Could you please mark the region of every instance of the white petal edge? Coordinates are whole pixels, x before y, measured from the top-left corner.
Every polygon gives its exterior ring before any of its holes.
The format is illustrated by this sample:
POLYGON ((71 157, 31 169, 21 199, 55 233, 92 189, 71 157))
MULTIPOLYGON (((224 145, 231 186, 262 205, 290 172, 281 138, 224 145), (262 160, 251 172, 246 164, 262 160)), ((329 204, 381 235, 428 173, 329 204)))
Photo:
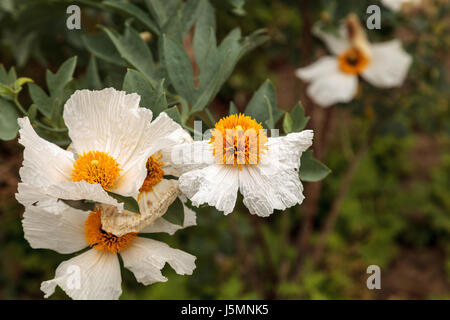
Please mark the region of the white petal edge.
POLYGON ((261 164, 267 167, 274 168, 277 170, 286 170, 293 169, 298 170, 300 166, 300 160, 301 154, 305 151, 312 145, 314 134, 312 130, 302 130, 304 131, 291 133, 285 136, 268 138, 267 147, 268 145, 267 158, 263 155, 261 158, 261 164))
POLYGON ((26 206, 22 222, 25 238, 29 242, 31 247, 35 249, 41 248, 46 249, 50 249, 63 254, 73 253, 84 249, 87 245, 84 235, 84 223, 88 215, 88 212, 72 208, 59 201, 49 205, 26 206))
POLYGON ((411 56, 402 48, 402 43, 398 40, 394 40, 385 42, 372 45, 372 59, 370 65, 363 71, 362 76, 363 78, 373 85, 378 87, 385 88, 397 87, 402 85, 407 75, 410 66, 412 62, 411 56))
POLYGON ((39 137, 32 127, 28 117, 18 119, 18 123, 21 129, 19 131, 20 136, 19 141, 24 147, 24 159, 22 168, 20 170, 20 175, 23 182, 28 183, 37 187, 50 185, 56 183, 66 181, 71 181, 71 174, 73 167, 74 156, 71 152, 64 150, 57 146, 39 137))
POLYGON ((313 28, 313 34, 320 38, 326 45, 332 54, 339 55, 351 47, 351 43, 347 40, 347 36, 345 26, 341 26, 339 30, 339 34, 340 35, 336 36, 330 33, 325 32, 319 27, 316 24, 313 28))
POLYGON ((122 292, 121 287, 121 279, 119 259, 116 254, 106 252, 102 252, 95 249, 90 249, 82 254, 61 263, 56 270, 54 279, 42 282, 41 289, 45 294, 45 299, 54 293, 56 286, 60 286, 72 299, 81 300, 115 300, 119 298, 122 292))
POLYGON ((402 9, 403 4, 418 4, 422 1, 420 0, 382 0, 383 5, 394 11, 398 12, 399 11, 402 9))
POLYGON ((172 148, 162 150, 162 159, 165 164, 163 168, 166 174, 177 176, 179 176, 186 172, 203 168, 215 163, 215 160, 212 153, 211 145, 208 140, 204 140, 198 141, 174 145, 172 148))
POLYGON ((108 193, 98 184, 91 184, 85 181, 81 181, 79 182, 61 182, 50 186, 45 189, 45 193, 52 196, 60 199, 71 200, 81 200, 85 199, 111 205, 117 207, 121 213, 125 204, 117 202, 117 200, 108 195, 108 193))
POLYGON ((296 76, 301 79, 305 81, 312 81, 321 78, 330 74, 331 73, 335 73, 337 69, 338 63, 336 58, 331 56, 325 56, 320 58, 315 62, 305 67, 296 70, 296 76))
POLYGON ((255 214, 261 217, 267 217, 272 214, 275 209, 282 210, 293 206, 302 203, 304 198, 303 193, 303 187, 298 176, 298 172, 294 169, 286 170, 279 170, 279 168, 261 165, 249 167, 245 167, 239 173, 239 189, 243 196, 243 203, 249 210, 251 214, 255 214))
POLYGON ((150 239, 139 237, 133 241, 127 249, 123 250, 120 254, 122 257, 125 267, 132 271, 138 282, 148 285, 157 282, 164 282, 168 279, 162 275, 161 270, 167 262, 179 275, 191 275, 195 267, 195 261, 196 257, 180 250, 171 248, 165 243, 150 239))
POLYGON ((185 196, 190 199, 193 205, 197 207, 204 203, 215 207, 218 211, 223 211, 226 216, 233 211, 237 197, 237 193, 239 185, 239 168, 229 165, 214 164, 201 169, 197 169, 186 173, 180 176, 179 181, 179 187, 185 196))

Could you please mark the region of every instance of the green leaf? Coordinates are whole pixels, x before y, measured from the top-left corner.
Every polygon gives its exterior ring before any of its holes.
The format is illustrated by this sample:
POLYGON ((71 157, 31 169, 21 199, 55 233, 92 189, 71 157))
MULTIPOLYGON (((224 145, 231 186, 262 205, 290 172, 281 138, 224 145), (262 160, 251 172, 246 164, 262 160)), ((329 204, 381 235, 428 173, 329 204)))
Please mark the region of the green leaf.
POLYGON ((39 111, 45 116, 48 118, 50 118, 52 114, 52 110, 53 102, 51 98, 46 94, 44 90, 35 84, 33 83, 29 83, 28 85, 29 91, 31 98, 39 111))
POLYGON ((181 24, 183 27, 183 34, 185 34, 190 31, 194 23, 197 18, 198 14, 197 14, 200 4, 202 4, 202 1, 187 1, 182 3, 181 10, 181 24))
POLYGON ((95 56, 93 55, 92 55, 89 60, 86 73, 87 88, 93 90, 99 90, 103 88, 101 80, 99 75, 98 68, 95 56))
POLYGON ((13 89, 13 88, 8 85, 7 85, 0 83, 0 95, 9 100, 14 100, 14 99, 17 94, 13 89))
POLYGON ((161 29, 170 19, 173 13, 177 11, 177 7, 180 2, 179 0, 145 0, 146 4, 153 17, 161 29))
POLYGON ((2 64, 0 64, 0 83, 7 85, 12 85, 16 79, 17 77, 14 66, 10 68, 9 72, 7 72, 2 64))
POLYGON ((109 37, 104 34, 95 34, 91 35, 83 35, 82 40, 87 49, 94 55, 103 60, 110 63, 120 66, 125 66, 126 64, 122 59, 119 53, 115 47, 109 39, 109 37))
POLYGON ((62 95, 62 91, 65 86, 73 79, 72 76, 76 66, 77 56, 70 58, 63 63, 60 67, 58 71, 54 74, 49 70, 47 70, 46 75, 46 80, 49 91, 51 96, 57 96, 62 95))
POLYGON ((122 88, 125 91, 129 93, 138 93, 141 97, 140 105, 151 110, 155 117, 161 112, 167 108, 167 102, 165 96, 165 91, 163 85, 163 79, 160 83, 156 88, 153 85, 145 75, 138 71, 129 68, 125 76, 122 88))
POLYGON ((124 204, 124 209, 131 212, 140 213, 139 205, 137 201, 132 197, 127 197, 108 191, 107 192, 108 194, 119 202, 124 204))
POLYGON ((177 107, 175 106, 172 107, 165 110, 164 111, 166 114, 176 122, 180 124, 182 123, 181 116, 181 115, 177 107))
POLYGON ((259 46, 271 39, 270 38, 267 33, 267 29, 259 29, 252 33, 251 35, 244 38, 241 45, 242 46, 241 55, 242 56, 259 46))
POLYGON ((181 44, 176 42, 164 35, 163 34, 162 40, 164 59, 170 82, 173 86, 178 94, 182 95, 189 103, 194 104, 195 92, 193 78, 193 72, 191 63, 184 49, 181 44))
POLYGON ((303 107, 300 102, 299 102, 290 113, 286 112, 283 121, 283 128, 285 133, 287 134, 293 132, 298 132, 302 131, 305 127, 309 120, 309 117, 306 117, 305 114, 303 107))
POLYGON ((180 199, 178 197, 168 209, 166 213, 163 216, 163 218, 170 222, 175 224, 178 225, 183 225, 184 221, 184 210, 183 205, 180 199))
POLYGON ((231 101, 230 100, 229 115, 236 114, 238 114, 239 113, 237 108, 233 102, 231 101))
POLYGON ((262 123, 265 128, 272 129, 284 113, 276 108, 276 98, 275 89, 273 85, 270 80, 266 80, 254 94, 247 106, 245 114, 252 117, 258 122, 262 123))
POLYGON ((312 151, 307 151, 302 154, 301 160, 301 164, 299 172, 299 176, 301 180, 305 181, 314 182, 319 181, 325 178, 331 171, 330 169, 318 160, 314 159, 312 151))
POLYGON ((127 61, 131 65, 138 70, 150 77, 153 77, 155 72, 155 68, 151 51, 145 42, 140 36, 138 32, 129 25, 127 25, 123 35, 119 35, 106 27, 102 27, 102 28, 111 40, 123 59, 127 61))
POLYGON ((222 81, 217 73, 217 69, 220 68, 221 64, 225 62, 223 57, 220 55, 216 46, 216 42, 215 31, 210 27, 210 31, 209 42, 204 46, 206 46, 204 54, 205 54, 199 61, 196 57, 197 64, 199 67, 199 83, 197 92, 198 94, 202 92, 210 85, 214 78, 219 77, 219 80, 222 81))
POLYGON ((288 112, 286 112, 283 121, 283 129, 286 135, 292 132, 293 122, 292 118, 288 112))
POLYGON ((241 49, 239 42, 240 38, 240 29, 233 29, 222 42, 217 50, 214 50, 207 54, 206 58, 208 65, 206 68, 208 75, 204 72, 200 74, 201 83, 198 92, 198 96, 194 105, 192 108, 191 113, 202 111, 213 99, 220 89, 224 82, 228 79, 238 60, 241 49))
POLYGON ((10 102, 4 99, 0 98, 0 140, 10 140, 14 139, 17 135, 19 128, 17 121, 19 114, 17 110, 14 105, 10 102))
POLYGON ((107 7, 113 8, 118 10, 125 14, 135 18, 138 21, 146 27, 153 32, 158 35, 160 34, 159 28, 157 26, 143 10, 133 4, 121 1, 115 1, 107 0, 102 3, 107 7))
POLYGON ((86 211, 94 211, 95 207, 95 202, 90 201, 86 200, 74 200, 58 199, 63 202, 69 206, 75 209, 86 211))
POLYGON ((305 116, 305 112, 303 107, 301 103, 299 102, 290 113, 290 115, 293 121, 292 130, 291 132, 298 132, 303 130, 306 126, 310 118, 310 117, 305 116))
POLYGON ((211 32, 214 36, 214 43, 212 44, 216 49, 215 37, 216 29, 216 25, 214 9, 211 5, 208 0, 200 0, 198 11, 198 18, 195 26, 195 30, 193 42, 195 59, 199 67, 204 61, 205 57, 210 49, 211 45, 210 42, 211 36, 211 32))

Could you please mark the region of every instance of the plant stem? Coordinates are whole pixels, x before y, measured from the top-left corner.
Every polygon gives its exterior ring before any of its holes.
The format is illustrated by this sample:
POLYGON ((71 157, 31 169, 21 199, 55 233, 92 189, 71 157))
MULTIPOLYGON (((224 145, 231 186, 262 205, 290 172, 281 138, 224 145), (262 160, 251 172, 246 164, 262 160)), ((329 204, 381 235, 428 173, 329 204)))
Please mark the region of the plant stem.
POLYGON ((368 148, 367 145, 363 145, 351 161, 349 166, 342 180, 339 188, 339 192, 333 201, 330 210, 326 216, 326 219, 323 226, 321 231, 319 237, 313 256, 313 260, 319 263, 323 255, 324 249, 326 245, 328 237, 333 228, 335 224, 343 202, 349 190, 351 183, 359 165, 361 161, 367 152, 368 148))
MULTIPOLYGON (((36 119, 33 119, 33 123, 37 125, 39 127, 46 130, 57 133, 64 133, 68 131, 68 129, 66 128, 55 128, 48 126, 36 119)), ((17 94, 14 98, 14 102, 17 107, 23 115, 29 117, 29 115, 28 113, 23 107, 18 99, 18 98, 17 94)))

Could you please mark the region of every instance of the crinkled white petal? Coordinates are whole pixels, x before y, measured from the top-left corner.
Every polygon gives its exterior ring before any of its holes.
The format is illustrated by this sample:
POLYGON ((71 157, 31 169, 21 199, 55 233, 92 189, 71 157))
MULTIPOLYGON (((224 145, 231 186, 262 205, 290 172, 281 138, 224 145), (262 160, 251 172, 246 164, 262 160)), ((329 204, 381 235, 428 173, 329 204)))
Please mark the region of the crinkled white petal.
POLYGON ((61 263, 56 270, 54 279, 42 282, 41 289, 45 294, 45 299, 54 293, 56 286, 60 286, 72 299, 81 300, 114 300, 119 298, 122 292, 121 287, 121 282, 120 265, 117 255, 109 252, 104 252, 94 249, 90 249, 84 253, 61 263))
POLYGON ((356 94, 358 85, 358 79, 356 75, 347 74, 340 71, 338 67, 338 63, 336 58, 328 57, 323 57, 310 66, 297 70, 297 75, 303 79, 311 82, 307 88, 307 92, 310 98, 316 103, 323 107, 328 107, 336 103, 343 103, 351 101, 356 94))
POLYGON ((179 176, 183 173, 202 168, 215 163, 215 160, 212 153, 211 145, 207 139, 202 141, 197 141, 174 145, 172 148, 162 150, 162 159, 165 164, 163 167, 165 174, 170 175, 179 176))
POLYGON ((232 213, 236 201, 238 188, 239 184, 238 180, 239 174, 239 168, 230 165, 214 164, 207 167, 190 171, 180 176, 179 181, 179 188, 191 201, 194 206, 198 206, 204 203, 216 207, 217 210, 222 211, 226 214, 232 213))
POLYGON ((300 165, 300 159, 302 152, 306 151, 312 144, 313 137, 314 135, 312 130, 302 130, 304 131, 291 133, 285 136, 269 138, 267 144, 269 157, 261 156, 261 164, 266 165, 272 165, 271 167, 282 169, 294 169, 298 170, 300 165))
POLYGON ((347 39, 346 29, 343 25, 339 30, 339 35, 334 35, 330 33, 324 32, 321 28, 316 25, 313 29, 313 33, 322 40, 326 44, 328 48, 333 54, 338 55, 342 53, 352 46, 347 39))
POLYGON ((195 256, 177 249, 172 249, 165 243, 145 238, 138 237, 124 250, 120 253, 124 262, 124 266, 133 272, 138 282, 148 285, 157 282, 164 282, 168 279, 162 275, 161 270, 167 262, 179 275, 191 275, 195 267, 195 256))
POLYGON ((138 130, 145 128, 145 123, 151 122, 152 114, 150 110, 146 109, 145 118, 141 118, 138 109, 140 98, 137 94, 127 94, 123 91, 118 91, 112 88, 108 88, 98 91, 82 90, 78 90, 69 98, 64 107, 63 117, 68 128, 73 147, 79 154, 90 151, 102 151, 107 152, 119 162, 123 166, 132 156, 142 134, 138 130))
POLYGON ((258 165, 253 167, 246 166, 239 173, 239 189, 243 196, 243 203, 249 210, 251 214, 255 214, 262 217, 266 217, 272 214, 274 209, 283 210, 292 206, 302 203, 304 198, 303 193, 303 187, 299 179, 297 169, 275 171, 278 168, 272 168, 269 166, 258 165))
POLYGON ((173 150, 179 146, 192 144, 194 141, 188 132, 183 129, 179 129, 174 132, 171 137, 175 142, 172 146, 164 148, 160 150, 162 157, 161 161, 164 163, 163 168, 165 175, 171 175, 176 177, 180 176, 183 172, 183 164, 182 160, 185 160, 180 150, 177 152, 173 150), (172 154, 174 154, 174 163, 172 160, 172 154))
POLYGON ((153 223, 144 228, 140 233, 158 233, 163 232, 172 235, 177 231, 181 229, 196 225, 196 213, 185 204, 187 200, 183 195, 179 197, 183 204, 183 211, 184 215, 183 226, 172 223, 168 221, 162 217, 158 219, 153 223))
POLYGON ((24 206, 29 206, 52 198, 56 201, 57 199, 48 195, 46 195, 42 187, 39 187, 28 184, 29 183, 19 182, 18 185, 18 192, 15 194, 16 200, 24 206))
MULTIPOLYGON (((18 201, 25 205, 29 205, 41 200, 40 197, 50 197, 74 200, 80 200, 85 199, 102 202, 113 205, 118 205, 117 201, 106 193, 100 185, 96 185, 85 182, 72 182, 71 175, 73 168, 74 155, 70 152, 62 149, 55 145, 39 137, 31 126, 30 122, 28 118, 23 118, 18 120, 20 127, 20 137, 19 141, 25 148, 23 165, 19 171, 22 182, 22 190, 17 197, 18 201)), ((119 206, 122 211, 123 205, 119 206)))
POLYGON ((375 44, 372 45, 372 59, 370 64, 362 73, 363 78, 375 86, 385 88, 401 86, 405 79, 412 61, 411 56, 403 49, 400 40, 393 40, 387 42, 375 44))
POLYGON ((246 166, 239 173, 239 187, 240 191, 243 195, 243 202, 251 213, 259 216, 266 217, 273 213, 274 209, 283 210, 300 203, 304 200, 303 191, 303 187, 299 179, 298 172, 301 154, 311 146, 312 142, 313 134, 312 130, 306 130, 296 133, 292 133, 286 136, 274 138, 269 138, 268 145, 268 150, 261 158, 260 164, 253 166, 246 166))
POLYGON ((22 222, 25 238, 30 244, 32 248, 36 248, 50 249, 64 254, 76 252, 86 247, 87 245, 84 235, 84 223, 88 215, 88 212, 72 208, 59 201, 56 201, 48 205, 27 206, 25 210, 22 222))
POLYGON ((46 193, 54 197, 67 200, 82 200, 86 199, 118 207, 119 212, 123 210, 123 203, 120 203, 115 199, 108 195, 106 191, 102 188, 100 184, 91 184, 85 181, 78 182, 62 182, 49 186, 45 189, 46 193))
POLYGON ((20 170, 20 174, 22 181, 38 187, 45 186, 64 181, 71 181, 71 174, 73 167, 74 157, 72 153, 61 148, 39 137, 31 126, 29 119, 27 117, 18 119, 20 128, 19 132, 20 136, 19 141, 25 148, 23 166, 20 170))
MULTIPOLYGON (((113 191, 117 193, 132 196, 137 194, 135 191, 140 189, 144 181, 147 174, 146 164, 148 157, 164 148, 169 148, 178 142, 181 127, 166 114, 167 113, 162 112, 158 116, 143 132, 140 141, 140 145, 136 148, 134 158, 129 160, 121 174, 113 191)), ((138 110, 144 112, 145 109, 138 110)))

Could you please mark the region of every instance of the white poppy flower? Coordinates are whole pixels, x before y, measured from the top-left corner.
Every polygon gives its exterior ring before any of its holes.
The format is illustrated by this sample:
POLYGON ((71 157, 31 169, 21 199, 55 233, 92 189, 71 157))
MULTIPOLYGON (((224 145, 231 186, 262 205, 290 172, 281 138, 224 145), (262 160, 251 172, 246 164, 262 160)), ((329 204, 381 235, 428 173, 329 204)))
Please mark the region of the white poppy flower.
POLYGON ((388 88, 400 86, 404 81, 412 60, 410 55, 404 51, 399 40, 395 40, 374 44, 369 44, 357 17, 351 14, 347 20, 346 28, 342 28, 339 37, 323 32, 318 28, 314 28, 314 33, 324 41, 334 56, 326 56, 309 66, 297 69, 296 74, 299 78, 310 83, 307 89, 308 94, 314 102, 323 107, 328 107, 336 103, 344 103, 349 102, 355 97, 358 87, 358 75, 373 85, 382 88, 388 88))
MULTIPOLYGON (((26 207, 22 223, 24 230, 25 237, 33 248, 39 248, 50 249, 63 254, 75 253, 88 247, 92 248, 77 255, 73 258, 63 262, 57 267, 54 279, 42 282, 41 289, 47 298, 54 293, 56 286, 60 286, 72 299, 118 299, 122 293, 121 286, 121 275, 118 254, 122 258, 124 266, 132 271, 137 281, 146 285, 156 282, 164 282, 168 279, 162 275, 161 270, 167 262, 179 275, 191 274, 195 268, 195 257, 183 251, 171 248, 164 243, 143 237, 138 237, 137 233, 129 233, 119 237, 102 230, 101 219, 101 211, 113 211, 118 216, 117 207, 106 205, 97 207, 94 211, 90 212, 75 209, 55 199, 47 201, 38 204, 26 207)), ((161 232, 167 232, 172 234, 175 230, 165 222, 159 219, 140 233, 161 232)))
POLYGON ((420 0, 382 0, 383 5, 394 11, 399 11, 401 10, 403 5, 411 5, 409 4, 416 5, 418 4, 422 1, 420 0))
POLYGON ((192 202, 196 206, 206 203, 227 214, 231 213, 235 205, 238 189, 242 194, 244 203, 251 213, 265 217, 273 213, 274 209, 282 210, 300 203, 304 200, 303 187, 299 179, 298 172, 301 154, 312 144, 313 131, 307 130, 281 137, 274 137, 268 138, 261 125, 249 117, 241 114, 228 116, 219 121, 212 132, 211 139, 173 147, 172 157, 183 165, 185 172, 179 177, 179 186, 181 190, 192 202))
MULTIPOLYGON (((72 142, 70 150, 65 150, 39 137, 32 127, 28 118, 19 119, 20 131, 20 143, 25 146, 23 166, 20 170, 22 188, 40 190, 38 193, 69 200, 78 200, 85 199, 118 206, 119 210, 123 210, 123 204, 110 197, 105 190, 125 196, 136 196, 147 174, 146 163, 148 158, 159 150, 172 145, 171 134, 182 128, 163 112, 152 122, 152 112, 148 109, 139 107, 140 97, 136 94, 130 94, 110 88, 98 91, 81 90, 75 92, 65 104, 63 116, 72 142)), ((22 198, 20 194, 17 199, 25 206, 40 201, 30 193, 22 193, 27 198, 22 198)))

